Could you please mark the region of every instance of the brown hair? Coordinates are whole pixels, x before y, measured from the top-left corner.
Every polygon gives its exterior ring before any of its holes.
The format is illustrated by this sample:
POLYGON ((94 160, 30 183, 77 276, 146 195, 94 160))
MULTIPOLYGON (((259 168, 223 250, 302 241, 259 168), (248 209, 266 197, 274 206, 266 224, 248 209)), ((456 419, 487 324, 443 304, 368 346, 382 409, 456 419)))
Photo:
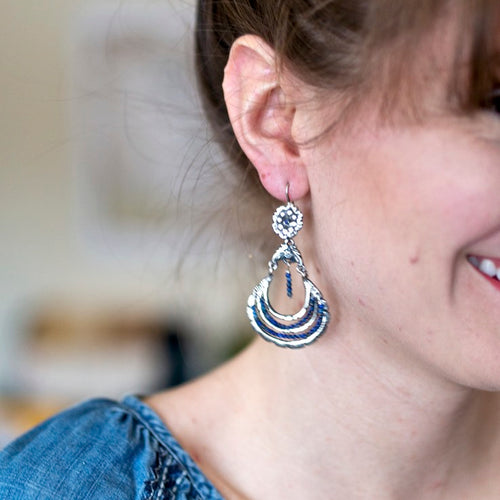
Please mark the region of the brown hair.
MULTIPOLYGON (((457 48, 457 63, 463 64, 465 53, 468 59, 466 84, 450 89, 461 110, 473 110, 484 101, 494 82, 494 69, 492 63, 495 30, 498 19, 499 3, 494 0, 263 0, 200 0, 198 4, 196 34, 196 62, 199 84, 204 106, 217 138, 230 158, 245 170, 248 181, 246 191, 257 189, 261 202, 265 199, 256 171, 249 163, 234 137, 224 101, 222 90, 223 73, 232 43, 242 34, 256 34, 275 49, 279 61, 305 82, 319 89, 337 89, 346 90, 355 97, 370 78, 370 70, 379 66, 380 59, 391 50, 391 76, 406 72, 413 55, 418 52, 418 43, 435 25, 438 19, 450 9, 461 13, 465 45, 457 48)), ((397 77, 389 80, 390 91, 398 89, 397 77)))

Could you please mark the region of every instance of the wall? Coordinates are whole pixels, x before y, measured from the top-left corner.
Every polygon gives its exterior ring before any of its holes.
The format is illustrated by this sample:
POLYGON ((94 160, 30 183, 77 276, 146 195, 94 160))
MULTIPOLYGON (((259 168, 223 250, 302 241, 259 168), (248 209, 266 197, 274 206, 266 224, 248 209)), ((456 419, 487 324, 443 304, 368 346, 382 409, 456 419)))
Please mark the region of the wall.
MULTIPOLYGON (((210 333, 209 345, 215 345, 239 329, 244 313, 245 290, 248 285, 246 278, 230 279, 232 265, 224 266, 214 286, 214 258, 206 259, 204 266, 193 265, 179 281, 176 277, 167 252, 152 265, 148 255, 152 251, 150 246, 134 254, 117 252, 115 248, 93 250, 82 231, 78 211, 78 150, 82 131, 74 128, 75 95, 73 86, 72 33, 76 26, 75 22, 90 5, 89 0, 9 0, 2 5, 0 21, 0 78, 2 91, 0 97, 0 227, 1 231, 0 260, 0 388, 10 391, 15 384, 14 378, 21 368, 27 369, 20 358, 29 322, 41 309, 58 307, 83 311, 115 310, 159 313, 180 310, 193 318, 193 329, 210 333)), ((179 9, 190 8, 189 2, 179 1, 179 9)), ((144 8, 151 8, 156 2, 143 2, 144 8)), ((128 2, 107 2, 122 6, 128 2)), ((164 252, 163 247, 156 247, 156 253, 164 252)))

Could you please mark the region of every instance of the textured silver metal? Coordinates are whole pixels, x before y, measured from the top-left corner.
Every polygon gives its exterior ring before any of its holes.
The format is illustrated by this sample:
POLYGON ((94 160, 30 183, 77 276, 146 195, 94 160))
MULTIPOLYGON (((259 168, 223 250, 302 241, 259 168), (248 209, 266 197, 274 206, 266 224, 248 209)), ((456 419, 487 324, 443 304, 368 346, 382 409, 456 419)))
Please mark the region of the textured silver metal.
POLYGON ((273 220, 272 227, 275 233, 281 238, 285 240, 292 239, 300 230, 303 226, 303 216, 300 210, 295 205, 292 201, 286 204, 288 205, 283 205, 277 208, 273 215, 273 220))
POLYGON ((307 272, 305 267, 303 263, 302 257, 295 244, 292 240, 288 243, 284 243, 276 250, 268 264, 269 274, 273 275, 273 273, 277 268, 280 261, 284 261, 288 266, 292 263, 296 264, 298 272, 300 273, 302 277, 307 277, 307 272))
POLYGON ((247 303, 247 312, 251 325, 262 338, 279 346, 293 348, 302 347, 315 341, 325 330, 328 324, 330 317, 328 305, 318 288, 308 279, 307 272, 301 255, 293 240, 293 238, 303 226, 303 216, 301 212, 289 198, 289 184, 287 183, 285 192, 287 204, 277 208, 273 216, 272 228, 284 241, 274 253, 268 265, 269 274, 256 285, 249 297, 247 303), (281 262, 290 270, 293 264, 302 281, 304 288, 304 302, 301 308, 294 314, 281 314, 272 307, 269 297, 269 288, 276 270, 281 262))
POLYGON ((264 339, 282 347, 289 347, 293 348, 302 347, 311 343, 319 337, 325 330, 330 318, 328 306, 317 287, 308 279, 306 270, 300 253, 292 240, 280 246, 273 255, 269 263, 269 274, 259 282, 250 295, 247 302, 247 314, 252 326, 264 339), (269 297, 269 288, 276 270, 281 261, 289 267, 294 264, 302 280, 304 288, 304 302, 301 308, 294 314, 281 314, 272 307, 269 297))

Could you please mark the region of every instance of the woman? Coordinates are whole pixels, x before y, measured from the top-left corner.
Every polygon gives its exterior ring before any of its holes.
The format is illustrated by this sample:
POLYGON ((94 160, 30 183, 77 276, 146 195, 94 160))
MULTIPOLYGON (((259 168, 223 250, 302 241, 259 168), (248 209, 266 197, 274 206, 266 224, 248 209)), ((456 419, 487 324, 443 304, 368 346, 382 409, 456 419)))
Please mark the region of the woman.
POLYGON ((207 111, 231 159, 245 169, 251 164, 257 206, 268 206, 269 197, 294 203, 274 217, 275 228, 285 242, 270 266, 275 283, 271 309, 265 278, 249 298, 248 314, 260 336, 239 356, 211 374, 177 389, 141 400, 129 398, 120 403, 99 400, 85 403, 51 420, 7 448, 0 460, 0 497, 5 498, 122 498, 273 499, 497 499, 500 495, 500 362, 500 283, 500 123, 496 90, 499 7, 496 1, 460 1, 262 0, 200 1, 197 27, 198 65, 207 111), (276 274, 275 267, 291 271, 295 278, 276 274), (295 206, 303 213, 303 227, 296 237, 301 217, 295 206), (293 314, 305 302, 301 317, 293 314), (301 280, 308 296, 299 293, 301 280))

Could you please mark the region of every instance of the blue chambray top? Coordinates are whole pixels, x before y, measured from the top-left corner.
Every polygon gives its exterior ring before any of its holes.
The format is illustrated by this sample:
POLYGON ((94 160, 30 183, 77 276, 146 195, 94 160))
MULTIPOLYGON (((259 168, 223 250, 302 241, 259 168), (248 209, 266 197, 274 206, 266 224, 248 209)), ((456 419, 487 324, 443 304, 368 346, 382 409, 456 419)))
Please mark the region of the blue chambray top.
POLYGON ((5 500, 70 500, 122 500, 126 499, 157 500, 223 500, 221 496, 153 411, 136 397, 129 396, 120 402, 104 399, 95 399, 82 403, 59 414, 36 427, 0 451, 0 499, 5 500))

